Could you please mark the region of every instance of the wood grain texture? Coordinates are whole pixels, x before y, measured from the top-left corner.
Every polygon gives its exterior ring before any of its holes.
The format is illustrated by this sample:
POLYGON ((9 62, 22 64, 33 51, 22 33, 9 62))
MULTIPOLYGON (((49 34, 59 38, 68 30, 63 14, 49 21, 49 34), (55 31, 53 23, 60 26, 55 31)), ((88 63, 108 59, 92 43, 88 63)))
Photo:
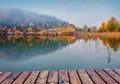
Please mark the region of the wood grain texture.
POLYGON ((4 73, 0 75, 0 83, 8 77, 11 73, 12 72, 4 72, 4 73))
POLYGON ((98 76, 94 70, 87 70, 88 73, 90 77, 91 77, 95 84, 105 84, 105 82, 98 76))
POLYGON ((105 68, 107 69, 99 70, 77 70, 79 71, 75 70, 67 70, 51 71, 41 71, 25 72, 0 72, 0 84, 120 84, 120 69, 113 69, 105 68))
POLYGON ((27 77, 29 76, 30 72, 24 72, 21 74, 20 75, 13 83, 14 84, 23 84, 27 77))
POLYGON ((46 84, 47 80, 48 74, 49 71, 41 71, 36 81, 36 84, 46 84))
POLYGON ((69 72, 70 80, 71 84, 81 84, 81 82, 77 74, 76 70, 69 70, 69 72))
POLYGON ((17 78, 21 73, 22 72, 15 72, 11 74, 0 84, 12 84, 10 83, 14 82, 15 78, 16 80, 17 78))
POLYGON ((119 84, 114 80, 107 74, 102 70, 95 70, 105 81, 107 84, 119 84))
POLYGON ((115 80, 119 83, 120 83, 120 76, 110 69, 108 68, 104 69, 104 71, 108 74, 115 80))
POLYGON ((59 84, 70 84, 69 81, 68 73, 67 70, 60 70, 59 73, 59 84))
POLYGON ((34 84, 39 73, 39 71, 35 71, 37 72, 32 72, 29 77, 28 77, 24 83, 25 84, 34 84))
POLYGON ((116 73, 120 75, 120 69, 113 69, 116 73))
POLYGON ((58 71, 50 71, 48 79, 48 83, 57 83, 58 81, 58 71))
POLYGON ((78 72, 83 84, 93 84, 92 80, 90 78, 86 72, 85 70, 79 70, 78 72))

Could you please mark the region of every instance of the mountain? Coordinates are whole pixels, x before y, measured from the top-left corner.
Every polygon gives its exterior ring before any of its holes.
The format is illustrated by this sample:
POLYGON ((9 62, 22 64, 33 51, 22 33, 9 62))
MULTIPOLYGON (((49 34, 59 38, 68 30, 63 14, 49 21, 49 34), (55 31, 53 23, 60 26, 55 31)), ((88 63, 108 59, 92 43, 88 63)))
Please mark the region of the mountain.
POLYGON ((57 19, 56 17, 40 14, 38 14, 30 11, 17 9, 8 9, 10 10, 3 9, 5 10, 1 9, 0 10, 0 26, 5 26, 9 28, 13 28, 11 27, 15 26, 19 29, 20 28, 25 28, 32 27, 34 30, 37 26, 41 26, 47 29, 49 28, 60 27, 64 27, 70 23, 67 23, 67 22, 60 19, 57 19))

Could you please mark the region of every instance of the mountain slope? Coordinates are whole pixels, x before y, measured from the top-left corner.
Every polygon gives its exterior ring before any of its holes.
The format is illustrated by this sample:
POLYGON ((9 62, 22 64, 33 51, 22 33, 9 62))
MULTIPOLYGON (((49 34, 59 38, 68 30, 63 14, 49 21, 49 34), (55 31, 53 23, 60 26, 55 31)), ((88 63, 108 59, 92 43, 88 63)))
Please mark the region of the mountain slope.
POLYGON ((23 28, 33 27, 34 29, 38 26, 41 26, 47 29, 48 28, 53 28, 57 26, 62 27, 66 27, 64 26, 68 25, 68 23, 60 19, 58 19, 55 17, 50 16, 41 14, 39 14, 29 11, 16 9, 12 9, 10 10, 0 10, 0 25, 2 26, 6 26, 10 28, 13 28, 11 27, 16 26, 18 28, 25 27, 23 28))

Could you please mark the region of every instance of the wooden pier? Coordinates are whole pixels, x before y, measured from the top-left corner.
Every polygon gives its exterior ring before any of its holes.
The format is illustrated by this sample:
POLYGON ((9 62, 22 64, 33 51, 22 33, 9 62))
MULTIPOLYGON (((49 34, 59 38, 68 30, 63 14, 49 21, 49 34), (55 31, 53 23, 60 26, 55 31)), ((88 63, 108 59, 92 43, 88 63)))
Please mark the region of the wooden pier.
POLYGON ((120 69, 113 69, 105 68, 107 69, 99 70, 67 70, 51 71, 41 71, 25 72, 0 72, 0 84, 120 84, 120 69))

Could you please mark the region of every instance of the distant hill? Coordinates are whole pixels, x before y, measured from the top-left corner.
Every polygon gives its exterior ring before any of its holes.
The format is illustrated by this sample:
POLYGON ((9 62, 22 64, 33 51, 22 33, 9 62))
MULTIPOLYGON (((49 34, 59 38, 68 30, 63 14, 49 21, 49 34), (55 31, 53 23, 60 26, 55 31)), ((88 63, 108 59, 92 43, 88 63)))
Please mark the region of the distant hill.
POLYGON ((0 9, 0 26, 5 26, 11 28, 14 26, 15 26, 19 29, 20 28, 26 28, 31 27, 35 29, 37 26, 41 26, 47 29, 49 28, 53 28, 57 26, 58 27, 64 27, 70 23, 67 23, 67 22, 60 19, 57 19, 56 17, 40 14, 39 14, 29 11, 25 10, 15 9, 6 10, 0 9))

